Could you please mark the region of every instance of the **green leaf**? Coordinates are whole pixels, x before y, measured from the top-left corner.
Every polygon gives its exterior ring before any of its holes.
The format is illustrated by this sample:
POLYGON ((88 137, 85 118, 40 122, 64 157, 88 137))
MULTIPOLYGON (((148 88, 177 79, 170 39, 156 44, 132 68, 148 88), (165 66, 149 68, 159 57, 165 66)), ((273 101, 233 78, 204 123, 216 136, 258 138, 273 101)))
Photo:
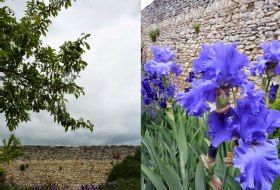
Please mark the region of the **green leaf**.
POLYGON ((201 160, 197 163, 196 167, 195 180, 195 189, 200 190, 205 190, 204 172, 204 166, 201 160))
POLYGON ((84 42, 85 45, 88 50, 90 49, 90 45, 88 43, 84 42))
POLYGON ((280 177, 276 178, 276 179, 273 184, 272 186, 272 190, 279 190, 280 188, 280 177))
POLYGON ((169 166, 164 166, 163 164, 159 164, 159 167, 162 175, 170 189, 182 190, 183 188, 178 175, 174 170, 174 169, 169 166))
POLYGON ((148 179, 151 181, 156 188, 157 189, 163 190, 167 190, 162 181, 160 177, 152 172, 152 170, 151 170, 147 167, 145 165, 141 164, 141 170, 142 172, 147 178, 148 179))

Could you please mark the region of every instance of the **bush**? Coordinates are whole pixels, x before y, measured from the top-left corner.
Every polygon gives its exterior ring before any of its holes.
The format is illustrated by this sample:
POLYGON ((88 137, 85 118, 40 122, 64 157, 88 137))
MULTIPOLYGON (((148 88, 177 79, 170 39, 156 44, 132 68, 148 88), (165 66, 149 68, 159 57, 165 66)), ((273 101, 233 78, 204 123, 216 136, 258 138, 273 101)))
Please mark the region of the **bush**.
POLYGON ((200 31, 200 25, 197 23, 193 23, 193 25, 192 26, 196 33, 199 33, 200 31))
POLYGON ((159 28, 157 28, 155 29, 150 31, 148 34, 152 42, 155 42, 157 38, 160 34, 160 32, 159 28))
POLYGON ((27 168, 25 164, 21 164, 19 168, 20 168, 20 171, 25 171, 27 168))
POLYGON ((0 184, 1 184, 5 183, 6 175, 6 171, 2 168, 0 168, 0 184))
POLYGON ((134 156, 126 156, 122 162, 114 166, 107 179, 107 181, 114 182, 114 181, 118 183, 118 188, 120 189, 124 189, 121 187, 125 187, 126 190, 128 186, 131 189, 140 189, 141 170, 140 166, 141 164, 141 160, 140 155, 141 157, 141 150, 139 146, 134 156))

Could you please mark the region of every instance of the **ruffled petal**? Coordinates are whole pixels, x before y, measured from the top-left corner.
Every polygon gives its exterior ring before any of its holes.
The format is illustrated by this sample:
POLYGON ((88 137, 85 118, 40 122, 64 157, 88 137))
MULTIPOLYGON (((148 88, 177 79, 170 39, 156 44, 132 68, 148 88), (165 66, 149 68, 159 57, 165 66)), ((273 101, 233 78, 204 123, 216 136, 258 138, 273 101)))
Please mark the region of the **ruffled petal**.
POLYGON ((215 95, 215 90, 218 86, 218 84, 210 80, 206 81, 195 80, 192 89, 188 92, 182 92, 178 94, 178 101, 181 106, 191 115, 197 116, 201 116, 206 112, 210 110, 210 108, 207 104, 207 100, 214 97, 215 95))
POLYGON ((278 158, 277 149, 278 139, 268 140, 260 144, 256 145, 248 145, 240 139, 239 141, 239 145, 234 148, 235 156, 233 162, 235 167, 239 168, 241 175, 235 179, 241 184, 242 189, 263 190, 270 190, 273 182, 280 174, 280 162, 278 158))
POLYGON ((265 55, 269 61, 273 62, 277 62, 279 61, 280 49, 280 42, 277 40, 272 40, 270 44, 270 42, 265 42, 260 45, 263 50, 265 54, 265 55))
POLYGON ((196 75, 202 72, 201 78, 205 80, 216 80, 222 87, 226 87, 241 86, 241 84, 248 80, 243 70, 244 67, 249 65, 249 61, 246 55, 238 52, 236 48, 236 43, 226 44, 220 42, 213 45, 203 45, 203 49, 202 49, 198 58, 193 61, 193 70, 196 75))
POLYGON ((280 112, 276 110, 269 110, 269 113, 267 117, 267 130, 268 134, 272 134, 276 128, 280 128, 280 112))
POLYGON ((154 74, 152 73, 157 73, 159 75, 168 75, 168 74, 171 69, 172 62, 165 63, 161 62, 151 61, 147 61, 144 65, 144 67, 145 71, 154 74))
POLYGON ((237 122, 232 119, 236 115, 233 109, 231 107, 227 112, 226 114, 220 114, 214 111, 210 113, 208 123, 209 128, 209 132, 208 135, 212 137, 211 143, 214 147, 218 147, 222 142, 224 142, 235 139, 235 138, 237 135, 238 130, 239 126, 237 122))
POLYGON ((256 76, 256 74, 260 74, 260 75, 264 74, 266 67, 266 63, 269 61, 264 57, 266 56, 259 56, 257 59, 257 61, 253 63, 253 64, 250 68, 250 73, 254 76, 256 76))
POLYGON ((173 62, 171 66, 171 71, 177 76, 179 76, 182 72, 183 71, 180 67, 180 65, 174 62, 173 62))
POLYGON ((264 95, 262 92, 254 91, 248 91, 247 93, 247 97, 237 101, 237 106, 235 109, 238 116, 238 117, 234 118, 239 124, 240 126, 239 135, 245 142, 249 144, 252 143, 258 143, 262 142, 267 139, 267 134, 266 130, 267 128, 266 119, 269 112, 265 106, 264 99, 264 95))
POLYGON ((154 45, 152 45, 151 48, 154 55, 154 60, 157 62, 162 62, 166 63, 172 61, 174 56, 174 52, 172 51, 170 47, 166 47, 160 48, 154 45))
MULTIPOLYGON (((205 43, 202 47, 202 50, 201 50, 198 58, 193 61, 193 66, 192 70, 196 75, 202 73, 200 72, 205 72, 207 73, 205 74, 209 74, 208 68, 209 68, 209 62, 211 65, 213 51, 211 50, 211 46, 206 44, 205 43), (207 70, 208 72, 206 72, 207 70)), ((214 75, 214 73, 212 74, 210 74, 210 76, 205 78, 209 78, 212 75, 214 75)))

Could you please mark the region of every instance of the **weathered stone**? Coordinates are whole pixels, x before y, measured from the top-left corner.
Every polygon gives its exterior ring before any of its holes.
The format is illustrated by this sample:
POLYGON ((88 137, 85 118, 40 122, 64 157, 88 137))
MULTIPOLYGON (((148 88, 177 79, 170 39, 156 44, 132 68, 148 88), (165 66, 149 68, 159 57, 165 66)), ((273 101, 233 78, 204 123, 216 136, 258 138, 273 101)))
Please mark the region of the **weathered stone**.
POLYGON ((280 29, 277 29, 274 33, 275 35, 280 36, 280 29))
POLYGON ((255 9, 262 9, 262 8, 264 5, 264 1, 257 1, 255 2, 254 3, 255 9))
POLYGON ((274 32, 272 31, 266 31, 265 34, 266 37, 273 37, 274 36, 274 32))
POLYGON ((275 13, 271 16, 271 20, 274 21, 278 21, 280 18, 280 11, 279 11, 275 13))

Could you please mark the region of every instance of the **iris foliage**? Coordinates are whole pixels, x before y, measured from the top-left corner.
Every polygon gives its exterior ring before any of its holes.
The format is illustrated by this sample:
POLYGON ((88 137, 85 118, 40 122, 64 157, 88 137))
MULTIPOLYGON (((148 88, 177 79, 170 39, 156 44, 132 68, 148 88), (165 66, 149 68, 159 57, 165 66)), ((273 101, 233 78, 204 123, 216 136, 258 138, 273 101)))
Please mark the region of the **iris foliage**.
MULTIPOLYGON (((247 55, 238 52, 236 43, 226 44, 222 42, 211 45, 204 45, 197 59, 193 60, 193 67, 189 77, 186 81, 190 83, 191 88, 187 89, 183 92, 175 93, 173 97, 173 104, 178 103, 177 110, 165 108, 165 116, 160 125, 150 125, 142 135, 143 157, 142 171, 143 175, 142 184, 143 189, 200 189, 235 189, 266 190, 275 189, 280 184, 278 179, 272 187, 274 181, 280 174, 280 162, 277 149, 278 139, 268 139, 268 135, 273 133, 280 125, 280 112, 269 108, 277 96, 278 84, 270 84, 274 77, 279 74, 280 44, 277 40, 261 44, 264 53, 251 67, 247 55), (254 83, 249 80, 244 68, 249 68, 252 75, 260 74, 266 81, 266 91, 257 90, 254 83)), ((173 55, 169 48, 154 52, 155 58, 144 65, 145 71, 161 77, 166 77, 173 71, 171 68, 173 55)))

